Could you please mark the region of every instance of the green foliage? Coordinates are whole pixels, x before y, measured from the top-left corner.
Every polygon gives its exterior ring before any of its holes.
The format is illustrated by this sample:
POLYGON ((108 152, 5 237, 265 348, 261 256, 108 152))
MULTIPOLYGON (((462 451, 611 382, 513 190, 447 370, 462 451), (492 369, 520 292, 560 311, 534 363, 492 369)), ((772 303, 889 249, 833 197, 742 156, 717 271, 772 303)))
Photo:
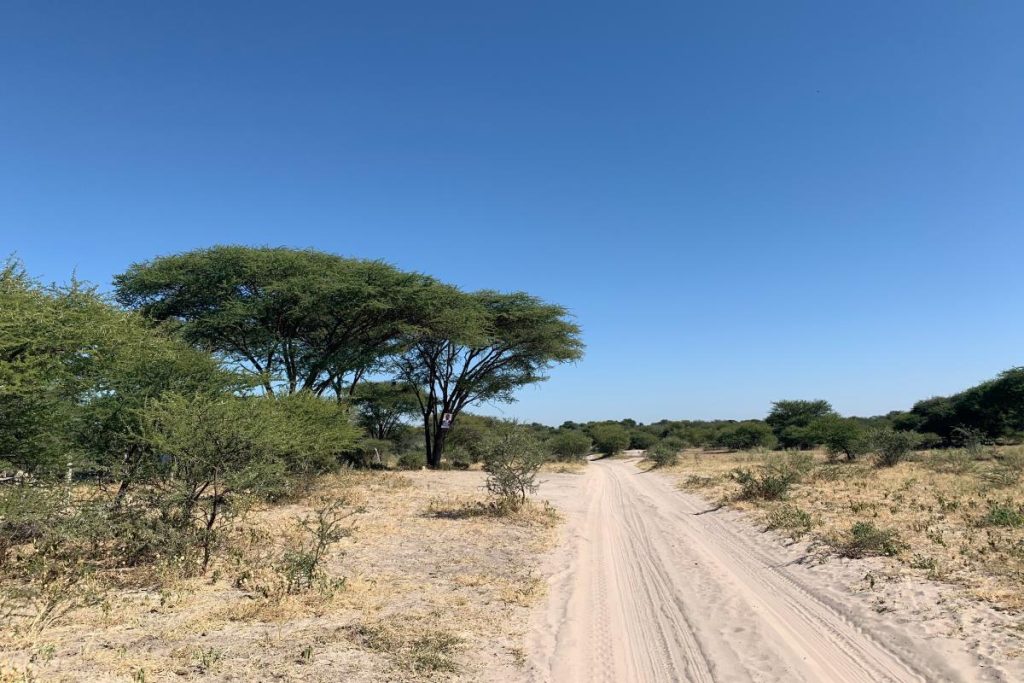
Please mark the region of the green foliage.
POLYGON ((297 593, 316 588, 327 590, 338 587, 339 583, 330 581, 323 567, 323 560, 328 550, 342 540, 352 535, 355 526, 348 520, 360 510, 351 508, 348 501, 344 498, 323 500, 315 507, 313 516, 302 518, 297 524, 306 537, 300 546, 286 551, 281 558, 279 570, 285 578, 287 593, 297 593))
POLYGON ((853 460, 865 453, 871 448, 865 431, 856 420, 849 418, 843 418, 835 414, 829 414, 814 420, 809 427, 809 431, 813 436, 813 440, 823 445, 832 460, 836 459, 840 455, 845 456, 847 460, 853 460))
POLYGON ((892 467, 909 455, 918 444, 920 440, 919 435, 913 432, 905 431, 897 431, 890 428, 880 428, 872 431, 868 437, 871 448, 876 455, 876 465, 880 467, 892 467))
POLYGON ((780 500, 787 497, 790 487, 801 479, 812 467, 812 460, 809 454, 790 452, 770 459, 756 471, 745 468, 738 468, 732 471, 730 475, 741 486, 740 499, 747 500, 780 500))
POLYGON ((421 291, 434 281, 425 276, 402 272, 382 262, 350 259, 313 250, 217 246, 135 264, 115 279, 118 301, 152 318, 176 324, 185 339, 200 348, 217 352, 233 366, 255 376, 268 393, 308 391, 320 396, 328 391, 341 395, 393 351, 401 333, 416 317, 415 306, 421 291))
POLYGON ((360 441, 360 430, 352 423, 347 405, 334 400, 318 397, 308 392, 302 392, 297 394, 249 399, 249 409, 255 412, 264 426, 272 447, 274 456, 280 458, 289 474, 310 475, 323 473, 336 468, 343 453, 352 452, 360 441))
POLYGON ((446 446, 460 450, 470 462, 479 462, 483 459, 485 449, 489 440, 500 423, 496 418, 463 413, 456 422, 447 435, 446 446))
POLYGON ((762 421, 746 421, 738 423, 722 425, 711 439, 712 444, 717 447, 733 450, 752 450, 756 448, 773 448, 777 443, 771 428, 762 421))
POLYGON ((418 415, 420 406, 413 388, 396 382, 373 382, 363 381, 354 390, 352 401, 356 408, 358 424, 373 438, 381 440, 394 438, 400 424, 407 418, 418 415))
POLYGON ((934 397, 917 402, 909 413, 899 419, 895 426, 902 429, 911 429, 938 434, 945 442, 957 445, 967 445, 962 441, 966 429, 971 436, 971 440, 992 440, 1010 437, 1024 430, 1024 367, 1016 367, 1005 371, 995 378, 948 397, 934 397))
POLYGON ((548 442, 548 447, 557 459, 568 461, 581 461, 591 452, 592 440, 586 433, 573 429, 560 429, 548 442))
POLYGON ((985 433, 981 429, 965 426, 958 426, 953 429, 950 435, 950 442, 954 445, 964 449, 973 457, 980 457, 984 452, 987 440, 985 433))
POLYGON ((72 286, 44 288, 29 279, 20 268, 10 263, 0 274, 0 452, 9 465, 38 474, 54 474, 70 465, 129 477, 143 455, 133 435, 138 427, 138 409, 165 391, 217 393, 240 387, 235 378, 219 369, 212 357, 194 350, 138 316, 114 308, 92 289, 73 282, 72 286))
POLYGON ((401 469, 408 470, 416 470, 423 469, 427 465, 425 453, 418 451, 410 451, 401 454, 398 458, 397 466, 401 469))
POLYGON ((806 449, 816 445, 816 440, 811 425, 818 419, 834 413, 830 404, 823 400, 781 400, 773 403, 771 411, 765 420, 777 438, 780 447, 806 449))
POLYGON ((487 490, 497 496, 502 507, 511 510, 517 510, 525 504, 528 494, 535 492, 537 487, 535 478, 547 455, 540 441, 527 429, 513 422, 503 424, 489 440, 485 449, 484 462, 484 469, 487 473, 487 490))
POLYGON ((614 455, 628 447, 630 440, 629 433, 624 426, 612 423, 595 424, 590 430, 590 435, 598 452, 607 457, 614 455))
POLYGON ((988 510, 984 517, 979 520, 978 526, 991 526, 1012 527, 1016 528, 1024 526, 1024 505, 1014 504, 1011 500, 999 501, 994 501, 990 500, 988 503, 988 510))
POLYGON ((567 310, 521 292, 507 294, 491 291, 465 293, 453 287, 434 285, 421 293, 416 324, 410 325, 402 339, 403 352, 395 358, 391 367, 404 382, 418 388, 426 441, 428 466, 440 466, 446 437, 442 424, 444 414, 451 415, 457 428, 459 415, 469 405, 481 402, 511 402, 517 389, 546 379, 547 371, 556 364, 575 361, 582 357, 583 348, 579 328, 571 319, 567 310))
POLYGON ((679 453, 683 448, 683 444, 681 440, 673 437, 669 437, 654 444, 651 448, 647 450, 646 457, 655 463, 655 466, 659 467, 672 466, 678 464, 679 460, 679 453))
POLYGON ((649 432, 638 430, 634 430, 629 435, 629 448, 636 450, 646 450, 658 442, 658 437, 649 432))
POLYGON ((860 558, 872 555, 896 556, 906 547, 900 540, 898 533, 894 530, 876 527, 872 522, 861 521, 853 524, 849 531, 844 535, 833 540, 833 545, 841 556, 849 558, 860 558))
POLYGON ((811 515, 796 505, 788 503, 784 503, 772 507, 767 514, 766 523, 766 530, 783 530, 789 532, 794 538, 798 539, 810 532, 813 525, 811 515))
POLYGON ((267 498, 280 493, 284 489, 286 468, 275 423, 266 421, 262 400, 228 397, 186 396, 170 394, 148 404, 143 415, 142 438, 151 449, 163 456, 158 475, 151 488, 152 504, 160 510, 160 514, 171 526, 194 533, 197 546, 202 552, 201 566, 204 571, 219 541, 219 530, 223 523, 243 510, 246 497, 267 498))

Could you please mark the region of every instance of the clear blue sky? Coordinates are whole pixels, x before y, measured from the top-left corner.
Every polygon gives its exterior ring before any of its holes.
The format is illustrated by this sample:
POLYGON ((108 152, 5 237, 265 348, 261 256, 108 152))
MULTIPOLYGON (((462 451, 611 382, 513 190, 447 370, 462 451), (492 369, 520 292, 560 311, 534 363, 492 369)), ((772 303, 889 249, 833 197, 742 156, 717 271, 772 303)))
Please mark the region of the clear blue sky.
POLYGON ((566 419, 759 418, 776 398, 828 398, 843 413, 874 414, 907 407, 918 398, 955 391, 1024 361, 1024 4, 1017 2, 764 2, 730 3, 478 2, 31 2, 5 2, 0 19, 0 250, 17 253, 35 275, 63 281, 72 271, 103 285, 132 261, 216 243, 285 244, 385 260, 472 288, 523 289, 572 308, 584 329, 589 354, 579 365, 561 369, 504 414, 556 424, 566 419))

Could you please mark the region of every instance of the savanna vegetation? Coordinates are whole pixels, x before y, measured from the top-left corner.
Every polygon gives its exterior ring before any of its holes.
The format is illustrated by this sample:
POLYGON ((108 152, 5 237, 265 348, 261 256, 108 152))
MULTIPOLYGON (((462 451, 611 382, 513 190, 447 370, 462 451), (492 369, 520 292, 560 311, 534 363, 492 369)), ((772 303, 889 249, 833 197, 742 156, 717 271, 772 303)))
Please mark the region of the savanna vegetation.
MULTIPOLYGON (((527 503, 546 462, 570 472, 594 453, 606 457, 642 450, 653 467, 680 474, 682 484, 729 504, 762 511, 767 527, 814 538, 843 557, 885 554, 938 578, 957 580, 999 604, 1024 604, 1019 586, 1024 567, 1024 496, 1020 442, 1024 433, 1024 368, 1014 368, 956 395, 922 400, 907 411, 866 418, 840 416, 826 400, 777 400, 764 420, 566 422, 557 428, 473 414, 474 406, 513 401, 516 390, 544 380, 550 368, 582 357, 581 331, 564 308, 524 293, 467 292, 423 274, 310 250, 224 246, 153 259, 116 276, 112 296, 82 282, 44 286, 12 260, 0 270, 0 632, 19 663, 0 677, 29 677, 35 662, 48 663, 58 648, 43 636, 75 613, 81 623, 107 624, 127 614, 139 628, 160 628, 141 613, 187 604, 189 624, 251 623, 317 615, 335 630, 316 634, 293 659, 306 665, 331 641, 376 652, 397 678, 445 675, 464 665, 467 636, 437 616, 449 613, 480 621, 480 634, 497 632, 464 593, 481 590, 513 611, 538 593, 529 552, 550 543, 555 512, 527 503), (483 491, 430 480, 424 470, 482 470, 483 491), (413 619, 380 606, 416 586, 421 598, 413 619), (444 524, 472 525, 473 538, 452 539, 444 524), (198 597, 212 592, 224 607, 211 613, 198 597), (380 552, 400 558, 382 566, 380 552)), ((145 678, 147 667, 212 672, 224 656, 189 635, 162 634, 176 646, 145 662, 122 652, 113 662, 93 657, 90 672, 145 678)), ((232 675, 255 676, 258 669, 232 669, 232 675)), ((240 657, 253 642, 242 640, 233 656, 240 657)))
MULTIPOLYGON (((551 526, 552 512, 525 510, 540 465, 547 460, 583 458, 591 444, 552 430, 471 415, 467 409, 482 402, 511 402, 517 388, 544 380, 549 367, 580 358, 580 331, 565 309, 524 293, 471 292, 379 262, 350 259, 311 250, 227 246, 168 256, 133 265, 116 278, 112 297, 85 283, 43 285, 12 260, 0 270, 0 627, 5 644, 25 655, 70 614, 110 613, 129 587, 157 593, 201 581, 230 586, 269 616, 285 602, 305 610, 347 590, 338 549, 367 541, 357 530, 367 521, 367 491, 405 488, 407 480, 385 472, 353 476, 354 471, 482 466, 494 502, 483 504, 490 518, 505 517, 541 531, 551 526), (268 537, 265 527, 285 509, 293 510, 276 534, 268 537)), ((427 626, 422 636, 403 632, 414 652, 402 666, 427 671, 449 667, 458 644, 427 626)), ((198 669, 215 668, 217 653, 198 652, 198 669)), ((348 638, 373 647, 368 630, 348 638)), ((145 667, 125 673, 144 679, 145 667)), ((29 676, 31 661, 15 674, 29 676)), ((450 517, 429 515, 439 525, 450 517)))

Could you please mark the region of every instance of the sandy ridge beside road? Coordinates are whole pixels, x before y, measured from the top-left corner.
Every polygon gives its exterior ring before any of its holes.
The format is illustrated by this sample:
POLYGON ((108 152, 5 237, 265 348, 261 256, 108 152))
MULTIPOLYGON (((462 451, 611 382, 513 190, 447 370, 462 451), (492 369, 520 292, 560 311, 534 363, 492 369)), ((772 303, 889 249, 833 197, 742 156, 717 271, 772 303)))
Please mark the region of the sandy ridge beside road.
POLYGON ((641 472, 629 459, 591 462, 582 476, 549 478, 540 491, 567 514, 565 541, 550 559, 550 592, 547 607, 537 614, 529 642, 529 678, 534 681, 924 681, 1024 681, 1024 669, 1019 660, 1003 661, 993 643, 1001 636, 989 630, 1001 615, 974 605, 976 618, 957 624, 933 620, 926 629, 920 624, 918 608, 933 607, 948 587, 923 580, 898 586, 910 608, 880 612, 868 597, 850 589, 872 566, 872 560, 811 565, 802 546, 781 544, 776 536, 761 533, 734 511, 708 512, 708 502, 675 489, 669 479, 655 472, 641 472))

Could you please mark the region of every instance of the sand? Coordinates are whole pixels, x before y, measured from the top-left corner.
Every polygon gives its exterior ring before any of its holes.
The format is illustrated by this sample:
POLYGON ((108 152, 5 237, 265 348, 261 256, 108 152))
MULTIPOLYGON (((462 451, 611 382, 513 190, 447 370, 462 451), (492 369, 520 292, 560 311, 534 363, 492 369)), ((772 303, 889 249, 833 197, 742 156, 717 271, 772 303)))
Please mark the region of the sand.
POLYGON ((949 585, 917 578, 875 582, 873 575, 883 575, 882 559, 817 561, 806 544, 785 543, 779 535, 761 532, 742 513, 716 508, 700 497, 677 490, 669 476, 638 470, 633 459, 594 460, 582 476, 550 478, 539 494, 553 502, 566 516, 562 545, 548 557, 549 598, 536 612, 528 640, 526 670, 518 680, 569 682, 580 681, 1004 681, 1024 681, 1022 661, 1004 655, 1020 644, 1019 620, 971 600, 949 585))

